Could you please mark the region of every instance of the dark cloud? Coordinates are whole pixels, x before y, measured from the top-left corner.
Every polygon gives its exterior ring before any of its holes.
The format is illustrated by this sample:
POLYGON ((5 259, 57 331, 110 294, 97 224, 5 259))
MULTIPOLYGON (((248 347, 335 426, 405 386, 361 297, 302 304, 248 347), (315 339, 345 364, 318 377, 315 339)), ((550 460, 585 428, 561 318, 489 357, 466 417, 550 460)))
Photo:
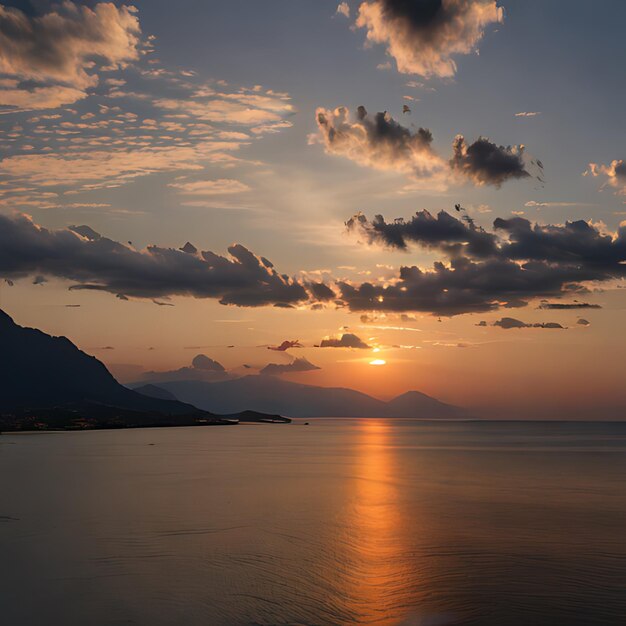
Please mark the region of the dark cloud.
POLYGON ((301 343, 297 340, 284 340, 280 345, 276 346, 267 346, 270 350, 283 352, 289 349, 294 348, 299 348, 303 347, 301 343))
MULTIPOLYGON (((545 299, 545 309, 598 308, 573 300, 589 290, 586 284, 626 277, 626 226, 613 233, 605 233, 597 226, 580 220, 562 225, 538 225, 523 218, 495 219, 493 232, 485 231, 473 222, 441 212, 436 217, 423 210, 410 220, 388 223, 379 215, 371 223, 361 215, 350 220, 349 226, 364 234, 366 241, 404 249, 412 242, 447 256, 446 262, 436 261, 430 270, 408 265, 399 268, 398 274, 383 281, 364 282, 338 281, 331 287, 323 283, 307 283, 279 273, 268 259, 255 255, 239 244, 229 247, 230 257, 203 250, 192 254, 175 249, 151 246, 141 251, 102 236, 87 227, 49 230, 36 225, 26 215, 0 216, 0 277, 8 280, 35 275, 39 283, 50 276, 75 282, 70 288, 111 292, 122 299, 143 298, 168 306, 168 298, 176 295, 218 299, 221 303, 242 306, 270 305, 288 308, 325 298, 356 312, 421 312, 439 315, 452 315, 526 306, 532 300, 545 299)), ((331 340, 324 345, 340 344, 342 340, 331 340)))
POLYGON ((555 322, 537 323, 526 323, 517 319, 509 317, 504 317, 492 324, 493 326, 505 329, 537 328, 550 329, 565 329, 561 324, 555 322))
POLYGON ((193 359, 190 366, 183 367, 176 370, 164 371, 150 371, 142 374, 139 379, 145 382, 163 382, 193 380, 214 381, 230 379, 232 377, 220 363, 203 354, 198 354, 193 359))
POLYGON ((456 65, 453 56, 475 52, 487 26, 502 21, 503 11, 494 0, 369 0, 360 4, 356 25, 367 30, 367 41, 386 45, 388 54, 395 60, 399 72, 425 76, 452 77, 456 72, 456 65))
POLYGON ((336 348, 344 348, 367 349, 370 347, 357 336, 351 333, 345 333, 339 338, 333 338, 323 339, 320 344, 321 348, 329 347, 336 348))
POLYGON ((590 324, 591 323, 587 320, 583 318, 580 318, 577 320, 577 324, 580 325, 585 326, 589 326, 590 324))
MULTIPOLYGON (((360 213, 347 221, 347 228, 358 233, 367 243, 405 250, 412 243, 447 256, 450 264, 438 262, 429 271, 414 267, 400 267, 398 278, 386 285, 366 282, 359 285, 346 281, 338 283, 343 301, 354 311, 420 311, 443 315, 493 310, 503 307, 520 307, 537 298, 558 298, 583 293, 587 290, 585 283, 591 281, 607 281, 626 276, 626 227, 620 227, 616 233, 605 233, 597 226, 581 220, 558 225, 533 224, 525 218, 495 219, 493 233, 476 225, 473 219, 458 219, 443 211, 435 217, 426 211, 419 211, 410 220, 398 219, 389 224, 381 215, 370 221, 360 213)), ((600 308, 575 301, 573 305, 566 303, 547 303, 546 308, 600 308)))
POLYGON ((324 283, 320 282, 306 282, 306 287, 309 292, 314 300, 326 302, 332 300, 336 298, 336 294, 329 286, 324 283))
POLYGON ((278 375, 290 373, 305 372, 322 369, 309 362, 306 358, 302 357, 303 358, 297 358, 289 364, 280 364, 270 363, 260 370, 260 374, 278 375))
POLYGON ((194 245, 189 242, 186 242, 186 244, 180 248, 181 251, 190 254, 197 254, 198 250, 197 249, 194 245))
POLYGON ((83 228, 48 230, 35 224, 25 215, 18 214, 13 216, 0 216, 0 276, 11 279, 37 274, 76 281, 74 288, 105 291, 128 297, 155 299, 178 295, 218 299, 221 303, 240 306, 291 305, 308 300, 309 296, 304 286, 298 281, 276 271, 271 262, 254 254, 243 246, 236 244, 229 248, 229 257, 221 256, 210 251, 203 251, 194 256, 176 249, 150 246, 145 250, 139 251, 107 238, 81 235, 78 231, 88 232, 83 228))
POLYGON ((203 354, 198 354, 193 358, 192 363, 192 367, 196 369, 221 372, 225 372, 225 368, 218 362, 203 354))
POLYGON ((502 307, 512 308, 525 306, 529 300, 542 297, 557 297, 578 290, 578 285, 584 281, 598 279, 602 274, 577 266, 562 266, 535 261, 520 264, 507 259, 495 258, 477 262, 465 257, 454 257, 448 265, 437 261, 431 270, 425 271, 415 266, 405 266, 400 268, 398 279, 387 285, 376 284, 367 282, 357 285, 346 282, 338 282, 343 301, 354 311, 390 311, 403 312, 418 311, 441 315, 456 315, 464 313, 492 311, 502 307))
POLYGON ((77 226, 72 224, 68 229, 92 241, 96 241, 101 239, 101 235, 94 230, 90 227, 86 225, 77 226))
POLYGON ((501 244, 502 252, 508 258, 518 260, 529 259, 584 266, 597 271, 623 275, 625 268, 623 264, 626 259, 626 227, 621 225, 616 234, 603 233, 598 226, 583 220, 567 222, 563 225, 547 225, 533 224, 525 218, 517 217, 508 219, 497 218, 494 222, 494 228, 505 233, 509 238, 501 244))
POLYGON ((524 146, 499 146, 483 136, 468 145, 462 135, 457 135, 453 144, 453 156, 450 161, 451 168, 465 176, 479 186, 487 184, 499 187, 506 181, 510 179, 518 179, 531 177, 524 162, 524 146))
POLYGON ((399 218, 388 224, 382 216, 378 215, 371 221, 361 214, 355 215, 346 222, 347 228, 365 237, 366 242, 405 250, 410 242, 431 249, 435 249, 449 256, 460 254, 476 259, 498 258, 519 261, 537 261, 564 264, 585 267, 598 273, 600 279, 604 273, 619 276, 625 274, 626 248, 626 226, 620 226, 617 233, 603 233, 598 225, 581 220, 555 225, 533 223, 521 216, 508 219, 496 218, 493 223, 494 232, 489 232, 477 226, 471 217, 457 219, 443 210, 434 217, 427 211, 418 211, 409 221, 399 218))
POLYGON ((560 310, 592 309, 598 309, 602 308, 601 305, 583 302, 563 303, 557 303, 545 301, 541 303, 539 308, 543 309, 560 310))
POLYGON ((457 218, 444 211, 440 211, 435 217, 427 210, 418 211, 409 221, 399 218, 388 224, 382 215, 376 215, 371 222, 362 214, 355 215, 346 222, 347 229, 365 236, 368 244, 378 243, 393 248, 406 249, 408 243, 415 243, 428 248, 434 248, 452 255, 462 252, 478 258, 497 255, 497 238, 495 234, 487 232, 476 226, 473 221, 468 223, 457 218))

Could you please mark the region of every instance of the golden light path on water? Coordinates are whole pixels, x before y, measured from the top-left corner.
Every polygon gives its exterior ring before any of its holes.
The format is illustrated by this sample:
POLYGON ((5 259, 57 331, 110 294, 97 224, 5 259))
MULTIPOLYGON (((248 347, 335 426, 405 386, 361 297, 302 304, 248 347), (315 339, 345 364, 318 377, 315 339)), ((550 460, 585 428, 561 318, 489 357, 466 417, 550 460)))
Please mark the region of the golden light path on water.
POLYGON ((401 587, 403 583, 398 566, 405 547, 403 540, 401 513, 398 506, 398 495, 394 477, 393 451, 389 447, 390 425, 378 420, 372 421, 364 420, 359 426, 359 434, 355 447, 356 453, 354 469, 354 495, 351 506, 347 511, 347 527, 351 529, 352 538, 350 544, 355 553, 350 560, 355 569, 347 579, 352 585, 352 589, 346 589, 345 595, 351 605, 350 609, 355 615, 359 615, 361 623, 398 623, 389 614, 394 595, 393 590, 401 587))

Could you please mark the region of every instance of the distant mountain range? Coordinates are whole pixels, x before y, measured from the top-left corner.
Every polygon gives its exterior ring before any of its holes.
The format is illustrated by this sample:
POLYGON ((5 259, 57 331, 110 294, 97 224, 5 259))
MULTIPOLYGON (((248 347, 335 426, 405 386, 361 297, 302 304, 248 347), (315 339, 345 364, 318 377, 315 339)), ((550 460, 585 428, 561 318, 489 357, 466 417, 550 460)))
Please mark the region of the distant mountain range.
MULTIPOLYGON (((66 337, 54 337, 35 329, 18 326, 7 314, 0 310, 0 428, 13 430, 28 425, 38 424, 42 427, 115 427, 157 425, 168 426, 219 423, 230 423, 240 416, 228 415, 228 420, 180 401, 157 389, 147 396, 120 385, 99 360, 82 352, 66 337)), ((248 421, 270 421, 277 416, 247 414, 242 417, 248 421)))
POLYGON ((330 388, 301 384, 266 375, 249 375, 241 378, 212 382, 194 380, 162 382, 148 386, 136 386, 135 389, 149 395, 162 395, 162 391, 155 393, 155 387, 170 393, 172 397, 209 411, 217 413, 236 413, 250 408, 266 413, 275 413, 292 417, 390 417, 448 419, 468 417, 467 413, 461 408, 446 404, 417 391, 410 391, 386 402, 357 391, 345 388, 330 388))
POLYGON ((39 330, 19 326, 0 309, 0 429, 18 429, 38 424, 42 427, 119 427, 156 425, 167 426, 221 423, 236 421, 279 421, 279 415, 297 417, 382 417, 445 418, 467 417, 464 411, 415 391, 408 392, 390 401, 385 402, 351 389, 319 387, 291 382, 275 376, 255 375, 212 382, 197 380, 177 380, 144 385, 133 390, 119 384, 100 361, 80 350, 68 338, 51 336, 39 330))

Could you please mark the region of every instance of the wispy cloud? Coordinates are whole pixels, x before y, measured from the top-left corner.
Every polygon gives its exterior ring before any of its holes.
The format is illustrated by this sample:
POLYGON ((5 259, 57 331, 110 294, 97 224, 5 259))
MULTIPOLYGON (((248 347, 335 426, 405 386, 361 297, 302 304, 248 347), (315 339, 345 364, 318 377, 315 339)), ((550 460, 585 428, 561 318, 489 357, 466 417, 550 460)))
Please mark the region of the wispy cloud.
POLYGON ((178 190, 184 195, 195 196, 209 196, 238 194, 250 191, 250 187, 240 181, 232 179, 218 179, 216 180, 182 181, 169 184, 169 186, 178 190))

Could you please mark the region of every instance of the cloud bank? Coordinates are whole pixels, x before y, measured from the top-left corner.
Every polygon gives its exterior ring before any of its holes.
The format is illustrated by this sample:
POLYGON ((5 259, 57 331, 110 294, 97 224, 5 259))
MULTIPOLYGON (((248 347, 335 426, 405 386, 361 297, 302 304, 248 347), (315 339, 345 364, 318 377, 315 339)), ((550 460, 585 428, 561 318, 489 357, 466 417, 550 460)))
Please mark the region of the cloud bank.
MULTIPOLYGON (((388 224, 381 215, 371 222, 361 215, 349 220, 350 227, 363 234, 367 242, 406 250, 411 242, 444 256, 429 269, 411 265, 365 282, 327 279, 333 286, 280 274, 268 259, 256 255, 239 243, 229 247, 227 257, 186 244, 183 249, 149 246, 142 251, 102 236, 86 225, 53 230, 40 227, 24 214, 0 217, 0 277, 12 282, 19 278, 34 277, 41 286, 51 277, 73 281, 72 289, 107 291, 122 299, 143 298, 167 305, 167 297, 182 296, 218 299, 223 305, 293 307, 315 304, 328 291, 335 306, 360 312, 425 313, 448 316, 521 307, 534 300, 545 300, 539 306, 550 309, 584 309, 597 308, 575 300, 593 284, 626 278, 626 225, 614 233, 603 232, 599 226, 581 220, 558 225, 534 224, 523 218, 495 219, 493 232, 484 230, 471 220, 462 220, 442 212, 435 217, 426 211, 417 213, 411 220, 388 224), (566 297, 563 304, 552 300, 566 297)), ((321 347, 367 348, 367 344, 349 332, 338 338, 324 339, 321 347)), ((270 348, 281 351, 298 346, 298 342, 288 341, 270 348)))
POLYGON ((525 218, 495 219, 491 233, 477 226, 472 219, 462 220, 441 211, 436 217, 423 210, 409 220, 396 220, 388 224, 381 215, 370 221, 359 213, 347 222, 348 228, 360 234, 367 243, 405 250, 411 243, 445 255, 448 262, 437 261, 429 271, 413 266, 402 266, 396 279, 355 284, 347 281, 338 282, 341 298, 353 311, 427 312, 442 315, 451 315, 525 306, 531 299, 573 296, 587 291, 586 282, 618 280, 626 276, 626 226, 620 227, 616 233, 605 233, 597 226, 581 220, 558 225, 533 224, 525 218))
POLYGON ((152 299, 176 295, 218 299, 221 303, 242 306, 254 306, 295 304, 308 300, 309 294, 303 285, 296 280, 278 272, 267 258, 257 256, 240 244, 229 246, 229 256, 221 256, 211 251, 185 252, 177 249, 150 246, 144 250, 138 250, 102 236, 84 227, 50 230, 38 226, 26 215, 18 214, 12 217, 0 216, 0 276, 13 279, 35 274, 74 281, 73 289, 88 289, 106 291, 127 298, 131 297, 152 299))

